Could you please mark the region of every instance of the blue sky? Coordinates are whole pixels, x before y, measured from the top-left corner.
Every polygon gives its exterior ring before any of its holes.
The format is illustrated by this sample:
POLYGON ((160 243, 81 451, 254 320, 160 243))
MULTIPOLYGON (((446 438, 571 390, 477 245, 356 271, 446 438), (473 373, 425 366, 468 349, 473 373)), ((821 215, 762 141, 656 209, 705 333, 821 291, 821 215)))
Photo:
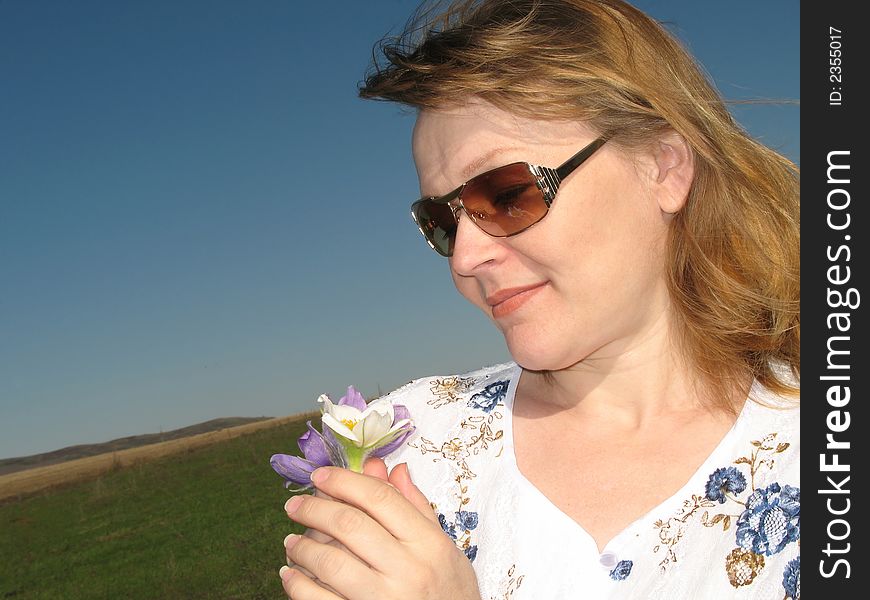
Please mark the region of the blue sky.
MULTIPOLYGON (((287 0, 148 0, 0 0, 0 458, 178 427, 221 416, 276 416, 314 409, 320 392, 337 397, 351 383, 369 397, 425 375, 463 371, 509 359, 498 332, 454 291, 445 262, 426 247, 406 212, 418 191, 410 151, 411 114, 393 105, 359 100, 355 90, 368 65, 373 42, 401 27, 417 3, 406 0, 303 2, 287 0)), ((799 3, 795 1, 735 1, 645 0, 635 3, 680 35, 728 99, 799 100, 799 3)), ((799 105, 779 103, 734 106, 735 115, 753 135, 799 162, 799 105)))

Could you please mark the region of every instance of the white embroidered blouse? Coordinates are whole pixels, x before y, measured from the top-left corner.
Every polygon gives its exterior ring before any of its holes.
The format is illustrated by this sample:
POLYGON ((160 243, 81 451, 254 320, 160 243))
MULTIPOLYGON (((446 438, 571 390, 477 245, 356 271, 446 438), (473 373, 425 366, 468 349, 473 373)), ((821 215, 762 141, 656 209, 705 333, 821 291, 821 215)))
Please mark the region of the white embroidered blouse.
POLYGON ((800 520, 799 459, 799 410, 795 401, 786 401, 756 384, 748 400, 732 428, 682 489, 621 532, 600 553, 592 537, 537 490, 518 470, 513 450, 511 408, 521 369, 513 362, 457 376, 425 378, 411 382, 387 396, 393 401, 408 407, 418 429, 405 445, 388 458, 389 466, 407 461, 413 480, 433 504, 443 529, 471 560, 476 571, 483 600, 653 599, 796 599, 800 598, 799 555, 800 520))

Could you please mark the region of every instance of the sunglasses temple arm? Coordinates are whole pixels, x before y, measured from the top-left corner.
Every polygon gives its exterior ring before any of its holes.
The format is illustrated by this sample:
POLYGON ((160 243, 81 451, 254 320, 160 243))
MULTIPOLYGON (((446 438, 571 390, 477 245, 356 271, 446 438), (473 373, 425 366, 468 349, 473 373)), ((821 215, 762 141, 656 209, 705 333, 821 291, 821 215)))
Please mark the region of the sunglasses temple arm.
POLYGON ((607 137, 601 137, 592 142, 560 166, 555 169, 557 175, 560 181, 566 177, 583 163, 607 141, 607 137))

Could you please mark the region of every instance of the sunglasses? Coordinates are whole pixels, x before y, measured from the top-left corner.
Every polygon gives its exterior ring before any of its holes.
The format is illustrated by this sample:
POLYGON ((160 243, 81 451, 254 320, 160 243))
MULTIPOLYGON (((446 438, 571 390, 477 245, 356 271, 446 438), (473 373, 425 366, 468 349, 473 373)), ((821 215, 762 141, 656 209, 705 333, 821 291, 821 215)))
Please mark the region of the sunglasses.
POLYGON ((460 209, 482 231, 493 237, 507 237, 519 234, 542 220, 547 214, 562 181, 588 159, 608 140, 604 136, 592 142, 555 169, 523 162, 517 162, 490 170, 474 177, 444 196, 422 198, 411 205, 411 215, 430 247, 443 256, 450 257, 453 253, 460 209))

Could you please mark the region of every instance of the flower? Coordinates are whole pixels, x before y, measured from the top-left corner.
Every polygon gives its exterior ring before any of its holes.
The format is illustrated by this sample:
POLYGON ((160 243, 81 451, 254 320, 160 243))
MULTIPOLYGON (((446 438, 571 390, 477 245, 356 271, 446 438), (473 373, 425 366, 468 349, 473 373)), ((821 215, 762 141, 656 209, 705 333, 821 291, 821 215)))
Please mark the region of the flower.
POLYGON ((731 585, 736 588, 751 584, 764 567, 765 563, 764 556, 739 548, 734 548, 726 559, 726 570, 731 585))
POLYGON ((454 523, 448 523, 444 514, 440 513, 438 515, 438 520, 441 527, 445 534, 447 534, 454 542, 457 538, 457 534, 456 527, 454 523))
POLYGON ((476 529, 479 523, 479 516, 477 512, 473 511, 461 511, 454 512, 454 521, 448 522, 446 517, 443 513, 438 513, 438 520, 445 533, 453 540, 458 540, 457 526, 461 529, 468 533, 472 530, 476 529))
POLYGON ((463 549, 463 552, 470 562, 474 562, 476 558, 478 550, 478 545, 469 545, 468 547, 463 549))
POLYGON ((736 534, 737 545, 742 549, 769 556, 778 553, 790 542, 797 540, 800 536, 800 489, 787 485, 781 487, 778 483, 772 483, 767 488, 755 490, 747 500, 745 509, 738 519, 736 534))
POLYGON ((322 420, 325 432, 328 427, 347 457, 347 466, 353 470, 361 471, 365 459, 371 456, 383 457, 399 447, 412 434, 415 429, 410 419, 410 414, 406 407, 392 404, 389 400, 382 398, 366 404, 364 398, 350 385, 346 396, 342 397, 338 404, 334 404, 327 395, 321 395, 318 400, 322 405, 322 420))
POLYGON ((362 472, 362 465, 368 457, 383 457, 398 448, 415 431, 407 407, 392 404, 388 399, 378 399, 367 405, 362 395, 350 386, 346 395, 336 405, 324 394, 317 400, 322 403, 322 433, 312 426, 311 421, 307 422, 308 429, 297 441, 304 458, 285 454, 276 454, 271 457, 270 462, 274 470, 285 479, 285 487, 295 486, 294 491, 300 491, 312 487, 311 474, 315 469, 325 466, 339 466, 362 472))
POLYGON ((270 462, 274 470, 285 479, 285 487, 289 488, 295 485, 297 489, 304 489, 311 486, 311 473, 319 467, 331 465, 341 465, 341 461, 336 452, 334 443, 328 442, 321 433, 312 426, 311 421, 307 421, 307 430, 298 440, 298 445, 303 454, 304 458, 283 454, 275 454, 271 456, 270 462))
POLYGON ((477 528, 479 524, 479 516, 477 512, 460 510, 454 513, 454 521, 448 522, 446 515, 439 512, 437 516, 440 525, 442 529, 457 545, 463 552, 469 561, 473 562, 476 558, 478 550, 478 546, 471 543, 471 531, 477 528))
POLYGON ((455 513, 457 523, 465 530, 473 530, 478 526, 479 520, 478 513, 471 511, 459 511, 455 513))
POLYGON ((483 391, 475 394, 471 397, 468 403, 469 407, 483 410, 486 413, 490 413, 493 409, 506 395, 510 382, 505 380, 492 383, 486 386, 483 391))
POLYGON ((739 494, 746 489, 746 480, 743 474, 735 467, 717 468, 710 476, 705 489, 707 499, 721 503, 724 503, 726 499, 725 493, 739 494))
POLYGON ((785 591, 786 597, 792 600, 799 600, 800 596, 800 556, 789 562, 786 566, 783 576, 783 587, 785 591))
POLYGON ((609 573, 610 578, 616 581, 621 581, 626 579, 630 575, 633 565, 633 561, 629 560, 620 560, 617 564, 609 573))

